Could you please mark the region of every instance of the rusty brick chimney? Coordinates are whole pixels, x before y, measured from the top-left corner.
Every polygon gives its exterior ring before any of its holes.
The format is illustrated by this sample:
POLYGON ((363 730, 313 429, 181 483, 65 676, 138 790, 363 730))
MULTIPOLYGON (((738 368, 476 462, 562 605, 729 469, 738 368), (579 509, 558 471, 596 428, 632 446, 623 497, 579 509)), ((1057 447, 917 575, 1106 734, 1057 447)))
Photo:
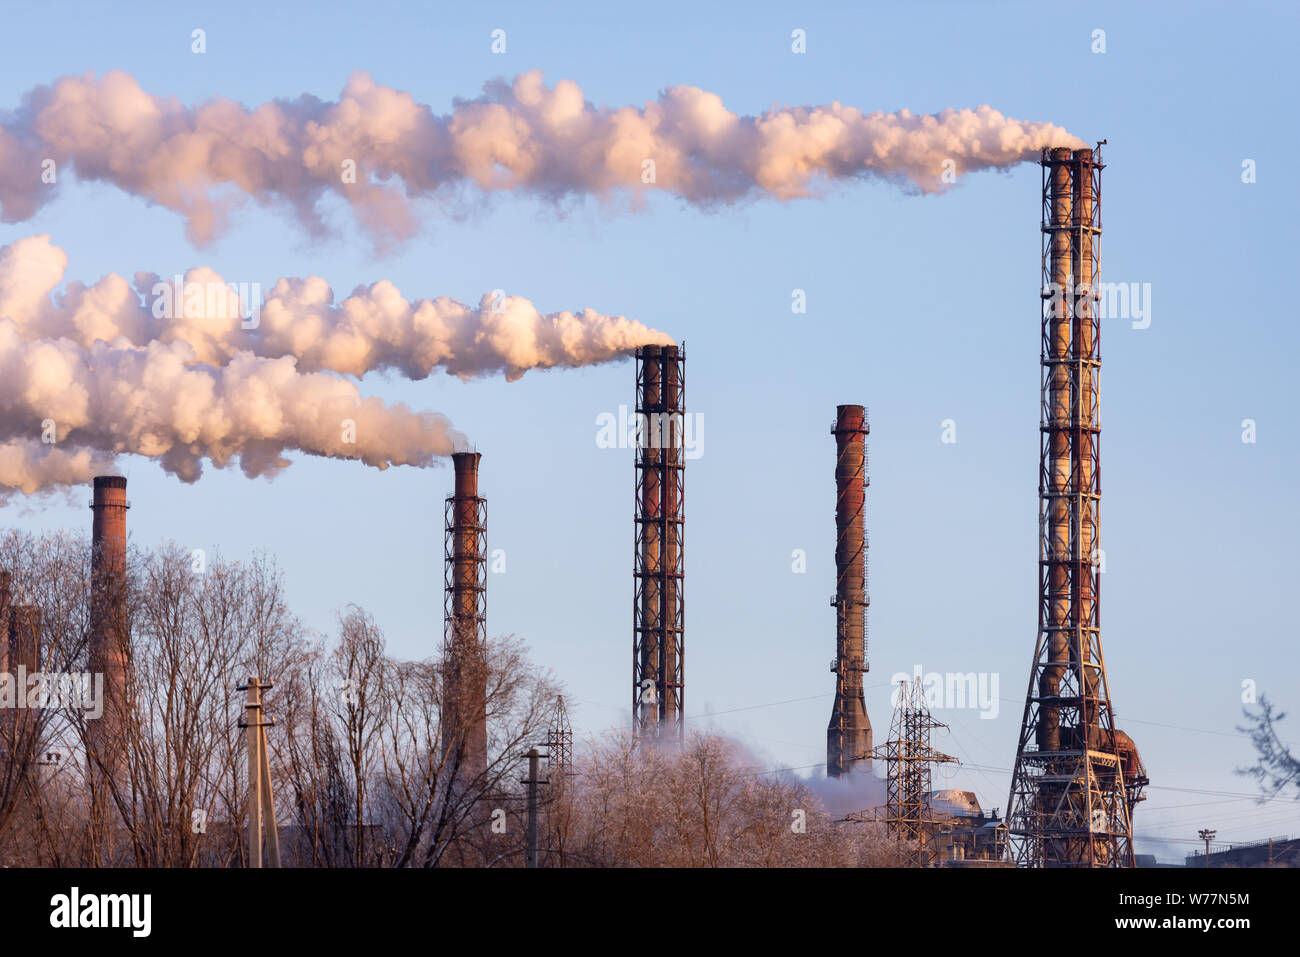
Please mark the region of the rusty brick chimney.
POLYGON ((90 729, 89 744, 99 752, 100 761, 107 767, 115 767, 122 740, 122 727, 126 706, 129 639, 127 604, 126 546, 127 481, 124 476, 95 476, 93 482, 92 567, 89 665, 91 673, 104 675, 104 709, 102 717, 90 729))
POLYGON ((866 654, 866 613, 869 602, 866 590, 866 541, 863 512, 867 479, 865 437, 870 431, 866 413, 862 405, 839 405, 833 429, 837 447, 836 474, 837 499, 836 514, 836 593, 830 602, 836 609, 836 657, 830 668, 836 675, 835 701, 828 728, 827 775, 833 777, 847 775, 858 762, 870 767, 873 730, 865 709, 862 674, 869 669, 866 654))
POLYGON ((453 453, 454 493, 445 500, 445 617, 443 666, 444 686, 443 747, 447 757, 447 774, 457 765, 456 780, 467 783, 487 770, 486 694, 487 690, 485 594, 486 590, 485 544, 486 524, 486 501, 478 495, 478 472, 481 455, 476 452, 453 453))

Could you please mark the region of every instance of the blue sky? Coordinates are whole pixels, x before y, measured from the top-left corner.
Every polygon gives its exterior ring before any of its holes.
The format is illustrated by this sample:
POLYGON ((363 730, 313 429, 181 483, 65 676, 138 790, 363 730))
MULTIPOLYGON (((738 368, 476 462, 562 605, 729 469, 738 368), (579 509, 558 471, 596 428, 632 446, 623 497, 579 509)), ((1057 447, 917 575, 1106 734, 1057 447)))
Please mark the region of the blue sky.
MULTIPOLYGON (((1086 11, 1036 4, 910 4, 867 11, 851 5, 746 4, 735 8, 571 6, 563 20, 530 4, 442 8, 371 4, 134 4, 129 19, 94 4, 12 5, 0 41, 0 111, 16 107, 24 91, 62 75, 125 69, 147 90, 193 104, 217 95, 251 104, 307 93, 333 100, 356 69, 444 112, 492 78, 534 69, 576 82, 594 103, 643 105, 667 85, 692 84, 718 94, 733 113, 838 100, 868 110, 932 111, 987 103, 1014 118, 1054 122, 1105 147, 1103 278, 1152 284, 1150 328, 1112 319, 1103 329, 1103 640, 1118 722, 1137 740, 1154 784, 1136 819, 1140 850, 1181 857, 1206 825, 1228 841, 1300 832, 1297 804, 1253 804, 1253 783, 1232 773, 1253 755, 1235 728, 1245 679, 1287 706, 1300 704, 1292 597, 1300 522, 1293 498, 1299 445, 1291 397, 1300 334, 1274 296, 1293 275, 1300 211, 1289 165, 1300 150, 1294 119, 1296 8, 1279 4, 1094 6, 1086 11), (790 53, 792 29, 807 30, 807 54, 790 53), (207 31, 207 54, 190 53, 192 29, 207 31), (489 52, 495 28, 507 30, 507 53, 489 52), (1241 442, 1244 418, 1257 421, 1258 442, 1241 442), (1256 160, 1257 183, 1241 182, 1242 160, 1256 160), (1106 30, 1106 54, 1089 52, 1097 28, 1106 30)), ((636 318, 687 342, 687 405, 705 419, 705 449, 687 475, 687 712, 738 737, 769 767, 820 764, 833 687, 834 440, 827 432, 839 402, 870 406, 870 712, 880 742, 889 728, 889 676, 911 670, 997 673, 1002 702, 996 720, 966 709, 937 712, 953 731, 934 743, 968 763, 935 779, 975 790, 984 806, 1004 808, 1034 639, 1038 436, 1038 167, 1026 164, 1008 173, 973 173, 946 196, 912 197, 878 181, 828 187, 817 200, 752 203, 706 212, 660 196, 635 214, 590 202, 557 210, 521 195, 495 195, 457 222, 430 203, 420 237, 381 259, 343 211, 330 206, 334 237, 311 241, 285 211, 245 204, 212 247, 192 248, 180 217, 100 184, 63 184, 60 197, 27 222, 0 225, 0 243, 47 231, 68 254, 70 279, 210 265, 229 280, 272 284, 280 275, 322 275, 338 294, 387 277, 409 297, 448 295, 470 302, 499 287, 548 311, 586 307, 636 318), (807 290, 807 314, 790 313, 794 288, 807 290), (942 420, 956 420, 957 443, 940 442, 942 420), (790 571, 795 548, 808 552, 807 574, 790 571)), ((506 571, 489 579, 489 629, 520 634, 567 685, 579 736, 625 722, 629 703, 633 476, 631 452, 596 447, 596 417, 633 401, 633 367, 626 363, 505 380, 367 378, 362 391, 447 413, 483 453, 482 489, 489 501, 489 547, 506 550, 506 571)), ((214 470, 189 487, 144 459, 129 460, 132 540, 147 546, 167 539, 241 558, 264 546, 280 559, 297 613, 324 631, 345 601, 374 612, 397 655, 431 656, 441 636, 442 505, 450 470, 388 469, 301 457, 273 482, 214 470)), ((0 509, 3 524, 89 530, 85 494, 0 509)))

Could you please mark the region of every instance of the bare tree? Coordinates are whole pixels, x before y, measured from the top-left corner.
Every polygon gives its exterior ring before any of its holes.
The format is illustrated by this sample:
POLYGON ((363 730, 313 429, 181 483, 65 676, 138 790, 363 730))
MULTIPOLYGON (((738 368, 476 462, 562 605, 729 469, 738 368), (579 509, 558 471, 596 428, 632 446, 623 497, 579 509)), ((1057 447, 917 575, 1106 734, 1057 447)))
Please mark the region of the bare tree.
POLYGON ((682 744, 638 740, 629 733, 618 733, 580 753, 564 792, 555 799, 565 807, 551 809, 555 818, 570 822, 564 838, 566 863, 599 867, 890 866, 898 857, 882 828, 843 825, 834 822, 806 786, 788 773, 773 773, 750 766, 741 750, 718 733, 694 733, 682 744))
POLYGON ((1252 777, 1259 782, 1263 793, 1261 802, 1285 793, 1289 788, 1295 791, 1294 797, 1300 800, 1300 761, 1278 735, 1278 726, 1286 717, 1286 713, 1277 710, 1264 694, 1260 694, 1258 711, 1252 712, 1248 707, 1243 709, 1249 724, 1237 727, 1239 731, 1249 734, 1257 756, 1256 764, 1248 768, 1238 769, 1238 773, 1252 777))
POLYGON ((0 568, 5 574, 0 602, 0 696, 0 860, 58 864, 76 862, 75 843, 63 825, 76 812, 77 789, 64 787, 76 734, 65 712, 58 708, 60 691, 35 676, 78 672, 85 655, 88 626, 89 557, 81 542, 66 533, 38 536, 10 530, 0 540, 0 568), (9 647, 10 623, 19 642, 9 647), (52 691, 56 700, 45 700, 52 691))
MULTIPOLYGON (((332 867, 515 867, 524 865, 524 773, 529 749, 543 744, 558 685, 516 636, 492 637, 477 658, 478 671, 452 673, 441 660, 403 661, 388 656, 383 632, 368 611, 345 606, 332 638, 310 635, 288 609, 281 573, 265 554, 245 563, 213 557, 196 563, 188 550, 166 543, 155 550, 131 550, 121 583, 122 627, 129 629, 128 682, 114 749, 93 748, 95 717, 84 709, 48 707, 0 714, 0 860, 52 865, 235 866, 246 864, 247 777, 241 684, 253 675, 275 682, 265 712, 274 720, 269 757, 286 864, 332 867), (469 757, 466 704, 488 724, 487 754, 469 757)), ((542 866, 671 867, 888 866, 898 861, 891 841, 874 826, 836 824, 802 781, 788 773, 771 773, 719 734, 693 734, 684 744, 658 744, 620 732, 579 752, 568 774, 552 767, 543 788, 542 866)), ((8 609, 20 608, 38 627, 21 652, 46 671, 81 672, 89 666, 90 560, 88 544, 68 535, 36 536, 10 533, 0 538, 0 569, 10 572, 8 609)), ((1254 772, 1277 792, 1296 782, 1295 759, 1276 736, 1280 718, 1264 700, 1254 731, 1262 762, 1254 772)))

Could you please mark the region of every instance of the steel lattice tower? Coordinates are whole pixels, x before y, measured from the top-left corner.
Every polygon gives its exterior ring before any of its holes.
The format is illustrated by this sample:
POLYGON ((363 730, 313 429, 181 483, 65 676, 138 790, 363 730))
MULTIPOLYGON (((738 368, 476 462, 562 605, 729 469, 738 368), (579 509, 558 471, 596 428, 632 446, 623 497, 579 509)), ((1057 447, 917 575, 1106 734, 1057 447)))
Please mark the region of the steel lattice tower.
POLYGON ((890 738, 883 746, 875 749, 876 756, 886 762, 887 801, 884 821, 899 843, 905 855, 914 866, 927 866, 937 859, 937 847, 932 840, 935 823, 932 819, 929 796, 931 791, 932 765, 938 763, 956 763, 955 758, 931 747, 931 731, 948 727, 932 717, 921 682, 901 681, 899 692, 899 701, 892 718, 890 738))
POLYGON ((1100 639, 1099 507, 1100 503, 1099 321, 1097 313, 1101 224, 1100 173, 1103 168, 1099 150, 1052 149, 1042 151, 1042 255, 1040 529, 1038 634, 1010 792, 1008 819, 1011 855, 1020 866, 1133 866, 1131 811, 1146 780, 1130 740, 1115 729, 1100 639))
POLYGON ((675 346, 643 346, 636 351, 636 503, 635 510, 633 723, 637 732, 681 737, 683 730, 684 696, 684 611, 683 588, 684 554, 684 351, 675 346))
POLYGON ((552 718, 548 728, 546 745, 547 757, 547 766, 556 768, 562 772, 570 772, 572 768, 572 743, 573 733, 564 702, 563 696, 557 696, 552 718))

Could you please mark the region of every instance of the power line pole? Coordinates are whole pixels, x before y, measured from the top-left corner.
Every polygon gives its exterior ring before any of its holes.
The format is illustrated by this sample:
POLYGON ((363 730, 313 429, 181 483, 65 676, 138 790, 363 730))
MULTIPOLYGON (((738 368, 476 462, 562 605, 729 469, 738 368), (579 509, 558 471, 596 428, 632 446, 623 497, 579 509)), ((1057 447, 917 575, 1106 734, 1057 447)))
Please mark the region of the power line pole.
POLYGON ((538 785, 549 783, 549 779, 538 779, 540 755, 535 747, 528 752, 529 766, 529 776, 521 781, 528 786, 527 799, 527 846, 525 860, 525 868, 538 868, 538 785))
POLYGON ((1209 868, 1210 842, 1217 834, 1217 830, 1205 829, 1198 830, 1198 836, 1205 841, 1205 867, 1209 868))
POLYGON ((247 691, 245 720, 239 726, 247 729, 249 796, 249 819, 248 828, 249 850, 249 867, 258 868, 263 866, 263 828, 265 824, 270 867, 280 868, 280 851, 269 769, 269 762, 265 728, 274 724, 273 720, 264 720, 261 690, 273 688, 273 682, 260 683, 257 675, 250 677, 246 684, 237 686, 237 690, 247 691))

